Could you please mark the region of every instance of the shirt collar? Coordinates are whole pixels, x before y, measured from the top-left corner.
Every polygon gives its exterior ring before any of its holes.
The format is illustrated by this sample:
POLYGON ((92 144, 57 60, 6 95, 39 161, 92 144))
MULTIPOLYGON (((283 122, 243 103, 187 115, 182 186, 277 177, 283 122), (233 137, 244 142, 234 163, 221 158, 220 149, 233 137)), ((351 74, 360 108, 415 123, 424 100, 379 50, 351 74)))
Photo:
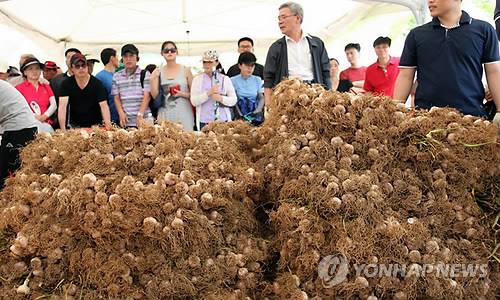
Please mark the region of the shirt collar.
MULTIPOLYGON (((463 10, 459 21, 459 22, 456 27, 458 27, 462 25, 469 24, 472 22, 472 19, 468 13, 464 11, 463 10)), ((441 23, 438 17, 434 17, 432 20, 432 22, 433 26, 438 27, 442 27, 441 23)))
MULTIPOLYGON (((396 57, 393 57, 391 55, 389 61, 387 65, 394 64, 396 64, 397 61, 395 60, 397 60, 396 57)), ((379 61, 377 57, 377 63, 376 61, 377 67, 381 68, 379 64, 379 61)))
MULTIPOLYGON (((306 39, 308 34, 304 33, 304 31, 301 31, 301 37, 299 41, 299 42, 304 40, 306 39)), ((287 41, 296 42, 293 39, 285 35, 286 42, 287 41)))
POLYGON ((134 73, 130 74, 126 71, 128 70, 124 68, 123 71, 126 77, 127 76, 131 77, 133 76, 140 75, 141 71, 140 67, 139 66, 138 64, 134 73))

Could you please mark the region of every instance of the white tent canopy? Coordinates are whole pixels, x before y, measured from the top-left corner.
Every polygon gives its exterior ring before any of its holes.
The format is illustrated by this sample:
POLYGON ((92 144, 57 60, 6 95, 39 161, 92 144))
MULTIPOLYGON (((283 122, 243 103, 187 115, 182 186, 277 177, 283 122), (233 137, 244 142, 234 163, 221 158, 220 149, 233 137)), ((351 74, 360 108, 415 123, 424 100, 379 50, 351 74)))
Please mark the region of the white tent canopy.
MULTIPOLYGON (((209 48, 215 48, 222 52, 235 50, 235 41, 244 36, 250 36, 256 41, 256 49, 266 49, 272 41, 281 36, 277 24, 278 6, 285 1, 267 0, 214 0, 210 1, 190 0, 57 0, 46 1, 32 0, 0 0, 0 24, 15 28, 34 42, 52 53, 62 53, 67 47, 77 47, 87 53, 97 54, 103 48, 109 46, 117 48, 128 42, 135 43, 142 51, 159 52, 159 44, 165 40, 172 40, 177 42, 181 52, 186 55, 197 55, 209 48)), ((335 0, 329 1, 319 0, 299 1, 305 10, 303 27, 310 33, 317 34, 327 41, 347 23, 376 13, 395 11, 412 11, 418 20, 422 23, 426 9, 426 0, 353 0, 335 0)))
MULTIPOLYGON (((270 43, 281 36, 277 23, 278 8, 285 0, 137 0, 0 0, 0 62, 16 63, 21 53, 33 53, 43 60, 50 59, 62 65, 64 48, 75 47, 97 57, 102 49, 109 46, 118 49, 125 43, 135 43, 142 53, 154 54, 157 60, 161 41, 172 40, 177 43, 181 56, 195 56, 212 47, 222 53, 235 53, 236 41, 244 35, 254 38, 256 54, 262 62, 270 43)), ((426 0, 294 0, 303 6, 305 13, 303 27, 306 32, 320 36, 324 40, 329 52, 338 57, 342 56, 343 44, 358 40, 366 50, 377 35, 390 35, 396 44, 396 50, 400 48, 405 35, 412 26, 423 23, 429 18, 426 0)), ((463 1, 463 7, 474 17, 492 21, 493 0, 463 1)), ((143 55, 140 63, 147 61, 143 55)))
MULTIPOLYGON (((120 44, 129 41, 139 44, 155 44, 167 38, 172 40, 196 43, 206 43, 234 41, 243 35, 253 36, 257 39, 272 39, 279 35, 276 19, 278 6, 284 1, 268 0, 253 1, 245 0, 214 0, 210 1, 186 0, 77 0, 70 1, 64 0, 41 1, 23 0, 11 0, 0 3, 0 12, 12 21, 33 32, 46 37, 56 43, 66 43, 78 45, 97 45, 120 44)), ((317 32, 352 12, 365 14, 380 2, 396 4, 410 8, 419 21, 423 21, 423 14, 426 10, 426 0, 382 0, 368 1, 337 0, 333 1, 301 1, 305 11, 305 24, 312 32, 317 32)))

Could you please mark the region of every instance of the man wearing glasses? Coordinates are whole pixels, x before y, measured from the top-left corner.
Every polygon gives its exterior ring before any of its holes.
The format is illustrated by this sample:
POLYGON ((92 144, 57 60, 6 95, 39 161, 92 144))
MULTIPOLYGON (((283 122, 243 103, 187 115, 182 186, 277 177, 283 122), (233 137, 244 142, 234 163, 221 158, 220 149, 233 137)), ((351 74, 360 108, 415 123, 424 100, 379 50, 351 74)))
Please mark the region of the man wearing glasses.
MULTIPOLYGON (((248 52, 253 53, 254 51, 254 43, 252 39, 248 37, 244 37, 238 40, 238 53, 240 54, 248 52)), ((232 66, 231 66, 227 72, 227 76, 232 77, 239 75, 240 75, 240 72, 239 63, 236 64, 232 66)), ((262 80, 264 77, 264 68, 261 64, 255 63, 255 67, 252 75, 259 76, 262 80)))
POLYGON ((87 59, 80 53, 76 53, 71 57, 70 64, 70 69, 73 74, 73 76, 67 78, 62 84, 59 105, 58 118, 61 129, 65 130, 68 125, 71 128, 84 128, 99 125, 103 122, 107 129, 111 128, 110 113, 107 101, 107 94, 105 89, 99 80, 88 73, 87 59))
POLYGON ((318 83, 324 85, 326 89, 331 89, 330 72, 330 64, 328 55, 323 42, 320 38, 306 34, 302 31, 301 26, 303 19, 303 9, 299 4, 292 2, 286 2, 279 7, 279 14, 278 18, 280 30, 285 36, 273 43, 269 49, 264 70, 264 91, 266 104, 270 104, 271 98, 272 88, 287 77, 293 77, 302 79, 305 83, 318 83))

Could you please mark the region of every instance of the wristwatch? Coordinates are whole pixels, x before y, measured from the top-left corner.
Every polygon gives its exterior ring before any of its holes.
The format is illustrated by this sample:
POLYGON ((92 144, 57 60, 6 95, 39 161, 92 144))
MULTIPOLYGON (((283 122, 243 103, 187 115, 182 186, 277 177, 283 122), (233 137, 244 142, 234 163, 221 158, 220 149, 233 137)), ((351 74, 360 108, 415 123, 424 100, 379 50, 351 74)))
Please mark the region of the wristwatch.
POLYGON ((137 116, 142 117, 144 116, 144 114, 140 112, 139 113, 138 111, 137 116))

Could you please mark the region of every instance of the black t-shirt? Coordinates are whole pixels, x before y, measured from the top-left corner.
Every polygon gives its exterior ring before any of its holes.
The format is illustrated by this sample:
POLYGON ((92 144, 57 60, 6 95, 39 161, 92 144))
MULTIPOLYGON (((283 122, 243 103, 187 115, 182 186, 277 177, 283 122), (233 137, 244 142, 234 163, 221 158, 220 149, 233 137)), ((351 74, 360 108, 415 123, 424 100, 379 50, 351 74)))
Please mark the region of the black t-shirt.
MULTIPOLYGON (((241 72, 238 64, 235 64, 229 68, 226 75, 229 77, 233 77, 239 75, 240 73, 241 72)), ((253 73, 253 75, 260 77, 262 79, 264 78, 264 74, 263 76, 264 71, 264 67, 261 65, 257 63, 256 62, 255 67, 253 73)))
POLYGON ((94 125, 100 125, 102 122, 102 117, 99 102, 107 102, 107 93, 100 81, 91 75, 88 83, 83 90, 79 87, 74 76, 67 78, 62 84, 60 97, 69 96, 68 106, 69 116, 67 123, 74 126, 83 127, 90 127, 94 125))

